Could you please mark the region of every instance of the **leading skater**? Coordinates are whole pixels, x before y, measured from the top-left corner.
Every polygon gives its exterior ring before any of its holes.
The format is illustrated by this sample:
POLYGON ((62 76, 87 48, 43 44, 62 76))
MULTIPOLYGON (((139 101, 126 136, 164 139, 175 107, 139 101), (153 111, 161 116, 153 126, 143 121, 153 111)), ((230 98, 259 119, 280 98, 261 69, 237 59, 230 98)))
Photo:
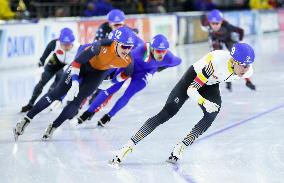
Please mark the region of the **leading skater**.
POLYGON ((154 130, 158 126, 164 123, 174 116, 179 110, 187 99, 190 98, 200 106, 204 115, 201 120, 197 123, 186 137, 176 145, 167 161, 175 164, 180 159, 181 159, 185 148, 192 144, 194 140, 204 133, 212 124, 220 110, 221 104, 221 99, 219 87, 219 83, 222 82, 233 81, 241 78, 245 78, 251 76, 253 71, 252 64, 254 61, 255 55, 252 47, 245 43, 235 43, 230 52, 222 50, 218 50, 210 52, 191 66, 189 68, 176 85, 171 92, 167 100, 165 105, 159 113, 148 119, 135 135, 124 145, 110 162, 110 164, 119 164, 126 157, 128 153, 132 151, 135 145, 142 140, 154 130))
POLYGON ((56 128, 60 126, 65 120, 73 117, 76 113, 83 99, 90 95, 100 84, 107 74, 109 69, 114 68, 129 68, 125 71, 126 75, 130 75, 133 68, 133 64, 129 54, 134 45, 135 35, 129 28, 121 27, 113 32, 113 40, 105 40, 94 42, 93 45, 81 53, 66 71, 55 89, 43 96, 27 114, 21 121, 17 123, 14 132, 15 140, 17 140, 19 135, 23 134, 24 130, 35 116, 50 105, 55 100, 60 99, 63 95, 67 93, 66 98, 69 102, 57 118, 47 128, 43 136, 43 140, 49 139, 52 135, 56 128), (83 80, 82 81, 79 86, 79 80, 83 80))

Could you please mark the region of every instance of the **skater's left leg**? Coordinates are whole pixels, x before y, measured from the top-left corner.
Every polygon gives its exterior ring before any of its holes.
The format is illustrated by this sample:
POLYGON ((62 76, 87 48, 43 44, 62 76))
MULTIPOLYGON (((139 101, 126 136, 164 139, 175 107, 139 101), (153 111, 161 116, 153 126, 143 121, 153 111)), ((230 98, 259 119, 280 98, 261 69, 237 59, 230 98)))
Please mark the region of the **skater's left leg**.
POLYGON ((181 159, 185 148, 190 145, 201 135, 206 131, 208 130, 208 129, 212 124, 219 112, 221 107, 221 103, 222 103, 218 84, 214 85, 208 86, 206 86, 200 90, 200 95, 204 97, 205 99, 215 103, 219 105, 220 107, 218 111, 216 112, 208 113, 204 107, 204 106, 200 105, 204 115, 203 116, 201 120, 197 123, 186 137, 179 143, 175 146, 168 161, 174 163, 179 159, 181 159))
POLYGON ((167 100, 165 105, 159 113, 152 117, 147 120, 143 125, 136 133, 127 144, 123 146, 120 150, 110 162, 112 164, 117 164, 121 163, 122 159, 130 152, 131 152, 134 146, 135 145, 142 140, 158 127, 160 125, 164 123, 174 116, 179 110, 183 105, 188 98, 189 98, 186 92, 188 87, 188 85, 182 81, 181 82, 180 80, 171 92, 167 100))
POLYGON ((53 90, 44 95, 35 105, 27 114, 21 121, 16 124, 16 128, 14 128, 14 132, 15 140, 17 140, 19 135, 22 135, 25 129, 34 117, 35 116, 46 108, 55 100, 57 100, 67 92, 71 86, 71 79, 70 70, 67 70, 61 79, 57 87, 53 90))
POLYGON ((52 138, 53 133, 57 127, 58 128, 65 120, 73 118, 76 115, 81 103, 84 99, 92 94, 98 87, 104 78, 106 73, 107 72, 103 71, 96 70, 85 75, 79 89, 79 93, 75 99, 67 104, 62 111, 59 116, 55 119, 53 123, 48 126, 42 138, 43 140, 47 140, 52 138))
POLYGON ((57 118, 58 119, 55 119, 53 123, 53 127, 57 128, 58 127, 67 119, 74 117, 74 115, 76 115, 80 105, 83 100, 94 92, 98 87, 100 83, 101 83, 105 76, 106 71, 95 71, 91 73, 89 73, 85 76, 84 77, 82 82, 80 86, 78 95, 74 100, 70 102, 65 106, 63 110, 57 118))

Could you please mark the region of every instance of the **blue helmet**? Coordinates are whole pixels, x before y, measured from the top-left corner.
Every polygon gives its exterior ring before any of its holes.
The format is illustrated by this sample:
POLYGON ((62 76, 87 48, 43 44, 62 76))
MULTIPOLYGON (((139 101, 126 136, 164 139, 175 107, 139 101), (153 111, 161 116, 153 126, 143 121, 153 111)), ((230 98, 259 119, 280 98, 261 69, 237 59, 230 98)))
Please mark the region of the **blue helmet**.
POLYGON ((169 48, 169 43, 167 39, 164 35, 160 34, 158 34, 152 38, 151 43, 151 47, 158 50, 165 50, 169 48))
POLYGON ((75 38, 73 32, 70 28, 63 28, 60 33, 59 40, 59 41, 63 43, 70 44, 74 42, 75 38))
POLYGON ((207 17, 209 22, 214 22, 219 23, 223 21, 223 13, 217 9, 213 9, 215 10, 210 11, 207 17))
POLYGON ((113 23, 123 23, 125 19, 125 15, 124 12, 118 9, 114 9, 112 10, 107 14, 107 18, 108 22, 113 23))
POLYGON ((119 28, 115 30, 114 30, 109 34, 108 38, 112 40, 115 40, 124 45, 128 45, 133 46, 135 43, 135 38, 136 36, 134 32, 129 28, 125 26, 119 28))
POLYGON ((236 62, 237 62, 242 65, 248 65, 253 63, 255 58, 255 56, 253 48, 249 45, 245 43, 235 43, 231 49, 230 54, 236 62))

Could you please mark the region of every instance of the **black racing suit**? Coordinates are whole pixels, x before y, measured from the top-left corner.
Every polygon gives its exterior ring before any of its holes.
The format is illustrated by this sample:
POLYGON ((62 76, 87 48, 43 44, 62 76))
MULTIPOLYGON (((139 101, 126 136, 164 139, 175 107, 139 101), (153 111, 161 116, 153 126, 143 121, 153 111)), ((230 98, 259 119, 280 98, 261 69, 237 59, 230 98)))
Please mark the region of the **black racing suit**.
MULTIPOLYGON (((49 90, 52 90, 56 85, 60 79, 63 74, 63 68, 65 65, 65 64, 59 61, 55 53, 51 56, 51 57, 48 62, 44 68, 44 72, 42 73, 40 81, 37 83, 33 91, 33 93, 31 98, 29 101, 29 105, 33 105, 35 101, 42 92, 43 88, 50 79, 55 75, 56 75, 55 80, 51 86, 50 86, 49 90)), ((44 62, 51 52, 55 50, 56 44, 57 39, 50 41, 49 43, 44 51, 44 52, 40 58, 41 65, 44 65, 44 62)))
MULTIPOLYGON (((182 77, 175 86, 170 93, 164 106, 161 111, 152 117, 147 120, 139 130, 131 139, 135 144, 136 144, 143 139, 148 135, 158 126, 164 123, 177 114, 177 113, 189 97, 187 94, 187 90, 196 77, 197 75, 192 65, 182 77)), ((183 142, 186 146, 191 145, 194 141, 196 139, 206 131, 211 125, 215 119, 218 114, 220 110, 222 101, 219 89, 219 84, 215 84, 211 85, 205 85, 198 90, 201 96, 202 96, 208 100, 214 102, 220 106, 219 110, 216 112, 208 113, 203 105, 199 105, 201 108, 204 114, 202 118, 193 128, 188 135, 184 138, 183 142)))
POLYGON ((233 37, 233 33, 234 33, 238 34, 239 38, 238 38, 240 42, 243 38, 244 34, 244 30, 231 24, 225 20, 223 20, 221 27, 218 31, 213 31, 213 30, 210 26, 208 21, 206 15, 202 15, 204 16, 201 16, 201 25, 207 27, 209 34, 209 40, 211 41, 211 45, 212 51, 214 50, 218 50, 223 49, 222 44, 222 43, 225 44, 226 48, 229 50, 230 50, 233 44, 237 42, 237 40, 234 40, 233 37))

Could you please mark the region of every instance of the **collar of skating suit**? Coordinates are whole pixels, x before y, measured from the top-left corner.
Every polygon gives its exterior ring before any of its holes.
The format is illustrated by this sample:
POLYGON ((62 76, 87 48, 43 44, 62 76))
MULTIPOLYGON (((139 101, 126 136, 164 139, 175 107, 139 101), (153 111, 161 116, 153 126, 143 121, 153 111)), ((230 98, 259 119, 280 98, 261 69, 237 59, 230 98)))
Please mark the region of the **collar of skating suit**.
POLYGON ((144 62, 149 62, 151 57, 150 50, 150 43, 146 43, 145 46, 145 50, 143 58, 144 62))
POLYGON ((232 58, 228 60, 228 65, 227 63, 228 67, 228 70, 230 74, 233 74, 234 72, 233 59, 232 58))

